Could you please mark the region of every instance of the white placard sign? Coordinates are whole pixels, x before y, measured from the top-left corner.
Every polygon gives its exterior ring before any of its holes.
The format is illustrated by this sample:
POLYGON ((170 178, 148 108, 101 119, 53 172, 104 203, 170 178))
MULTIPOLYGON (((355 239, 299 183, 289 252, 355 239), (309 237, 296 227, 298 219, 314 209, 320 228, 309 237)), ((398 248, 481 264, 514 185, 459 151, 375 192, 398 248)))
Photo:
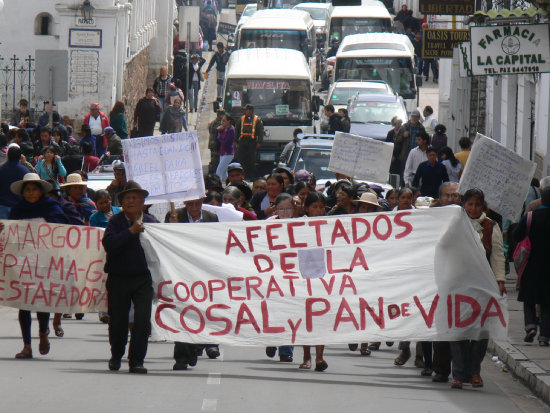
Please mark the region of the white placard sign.
POLYGON ((491 26, 475 26, 470 28, 471 34, 471 67, 473 75, 497 75, 550 72, 550 55, 549 28, 547 24, 534 24, 530 25, 520 24, 513 25, 491 26))
POLYGON ((150 204, 169 201, 197 199, 204 196, 205 192, 199 146, 196 131, 194 131, 122 140, 124 156, 126 163, 126 177, 137 182, 151 194, 145 202, 150 204))
POLYGON ((536 164, 524 158, 490 138, 478 133, 460 180, 458 191, 463 195, 467 189, 478 188, 484 192, 486 201, 492 210, 513 221, 517 220, 520 214, 529 189, 530 184, 535 172, 536 164))
POLYGON ((463 78, 467 77, 472 76, 470 64, 471 52, 470 53, 471 46, 471 42, 463 42, 458 45, 458 47, 452 52, 457 55, 459 67, 459 76, 463 78))
POLYGON ((342 132, 336 132, 328 169, 334 172, 342 173, 355 178, 370 180, 377 182, 384 183, 388 181, 389 168, 393 151, 393 143, 388 143, 365 137, 342 132))

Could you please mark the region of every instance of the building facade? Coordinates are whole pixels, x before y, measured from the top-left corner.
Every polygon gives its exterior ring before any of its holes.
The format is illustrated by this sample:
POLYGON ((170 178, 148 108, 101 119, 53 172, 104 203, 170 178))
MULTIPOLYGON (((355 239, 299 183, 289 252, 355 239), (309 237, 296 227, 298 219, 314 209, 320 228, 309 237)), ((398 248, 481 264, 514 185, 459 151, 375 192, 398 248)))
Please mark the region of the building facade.
POLYGON ((99 102, 104 112, 109 112, 115 101, 120 100, 126 103, 128 115, 148 87, 152 85, 150 80, 162 65, 170 65, 172 57, 173 23, 175 17, 174 0, 27 0, 23 1, 7 0, 0 16, 0 47, 2 116, 5 120, 21 98, 29 99, 31 107, 41 112, 44 101, 35 95, 35 50, 68 50, 68 101, 55 102, 60 113, 78 121, 88 112, 90 103, 99 102))

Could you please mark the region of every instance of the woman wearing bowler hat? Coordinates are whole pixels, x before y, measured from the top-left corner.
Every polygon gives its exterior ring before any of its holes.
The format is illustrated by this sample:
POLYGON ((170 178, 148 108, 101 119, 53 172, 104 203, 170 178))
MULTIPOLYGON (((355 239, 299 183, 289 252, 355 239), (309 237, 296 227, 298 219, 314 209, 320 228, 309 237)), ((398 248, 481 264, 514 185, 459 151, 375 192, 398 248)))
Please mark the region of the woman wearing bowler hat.
MULTIPOLYGON (((35 173, 29 173, 24 176, 22 180, 12 183, 10 187, 11 192, 22 197, 22 200, 11 209, 9 216, 9 220, 38 220, 53 223, 69 224, 69 221, 58 203, 45 195, 53 189, 52 185, 45 181, 40 179, 39 175, 35 173)), ((23 350, 14 356, 18 359, 29 359, 33 357, 31 345, 31 312, 26 310, 19 310, 19 321, 24 344, 23 350)), ((39 350, 40 354, 47 355, 50 349, 50 344, 48 338, 49 332, 49 322, 50 314, 45 312, 37 312, 37 316, 39 323, 39 350)), ((4 229, 4 224, 0 222, 0 232, 4 229)))

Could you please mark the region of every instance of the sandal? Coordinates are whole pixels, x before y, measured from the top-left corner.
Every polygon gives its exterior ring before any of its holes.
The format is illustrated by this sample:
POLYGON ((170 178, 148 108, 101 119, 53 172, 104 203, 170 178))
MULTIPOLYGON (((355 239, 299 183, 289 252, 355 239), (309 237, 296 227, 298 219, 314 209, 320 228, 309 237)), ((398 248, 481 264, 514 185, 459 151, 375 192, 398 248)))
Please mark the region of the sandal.
POLYGON ((348 344, 348 347, 350 351, 356 351, 358 347, 358 344, 348 344))
POLYGON ((360 354, 363 356, 370 356, 371 354, 371 350, 368 349, 368 344, 366 343, 362 343, 361 346, 360 350, 360 354))
POLYGON ((371 343, 368 347, 369 350, 373 350, 375 351, 379 350, 381 343, 379 342, 373 342, 375 343, 371 343))
POLYGON ((39 346, 39 351, 41 355, 45 355, 49 353, 50 349, 50 344, 48 338, 49 332, 49 328, 45 333, 40 332, 39 335, 40 339, 39 346))
POLYGON ((321 372, 326 370, 328 368, 328 364, 323 360, 319 360, 321 361, 316 361, 315 371, 321 372))
POLYGON ((309 361, 304 361, 301 365, 300 363, 299 369, 311 369, 311 360, 307 360, 309 361))
POLYGON ((54 332, 57 337, 62 337, 64 336, 64 332, 63 328, 59 325, 54 325, 53 328, 54 328, 54 332))
POLYGON ((544 347, 548 347, 549 345, 550 344, 546 341, 539 341, 539 346, 544 347))
POLYGON ((431 377, 433 373, 433 370, 429 368, 426 368, 422 370, 420 374, 423 376, 431 377))
POLYGON ((471 380, 472 387, 476 388, 480 388, 484 386, 483 380, 479 374, 473 374, 471 380))
POLYGON ((422 356, 416 356, 415 359, 415 367, 419 368, 423 368, 425 367, 424 363, 423 358, 422 356))
POLYGON ((25 345, 21 352, 17 353, 15 356, 16 359, 32 359, 33 357, 32 353, 32 349, 30 345, 25 345))
POLYGON ((463 382, 455 379, 454 378, 451 384, 451 388, 456 389, 462 389, 463 387, 463 382))
POLYGON ((398 366, 402 366, 408 361, 411 356, 411 354, 410 349, 404 349, 406 350, 402 350, 398 357, 394 360, 394 364, 398 366))
POLYGON ((530 329, 526 334, 526 335, 524 338, 524 342, 528 342, 530 343, 534 341, 534 337, 536 336, 537 330, 535 329, 530 329))

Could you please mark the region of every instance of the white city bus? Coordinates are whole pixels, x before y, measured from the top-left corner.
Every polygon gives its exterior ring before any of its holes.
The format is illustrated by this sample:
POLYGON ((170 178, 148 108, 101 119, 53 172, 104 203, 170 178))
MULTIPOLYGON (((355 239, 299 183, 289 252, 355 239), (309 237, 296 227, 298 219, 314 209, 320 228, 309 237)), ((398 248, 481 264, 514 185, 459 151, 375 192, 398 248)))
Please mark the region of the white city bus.
POLYGON ((313 107, 317 105, 317 98, 312 102, 313 85, 309 67, 305 58, 301 52, 290 49, 255 48, 238 50, 231 54, 225 74, 223 108, 237 121, 242 117, 245 105, 250 104, 254 106, 254 113, 263 119, 265 134, 263 143, 257 155, 261 173, 270 172, 275 165, 284 146, 291 140, 294 129, 300 128, 305 132, 313 132, 314 124, 313 107))
POLYGON ((364 81, 371 80, 381 80, 385 82, 399 95, 404 99, 408 112, 416 109, 418 102, 418 92, 414 58, 414 49, 409 39, 406 35, 390 33, 370 33, 366 34, 349 35, 345 37, 338 50, 335 61, 335 67, 333 73, 333 81, 350 80, 364 81))
POLYGON ((392 32, 392 17, 381 1, 364 1, 361 6, 338 6, 333 8, 330 19, 329 46, 336 40, 342 41, 346 36, 350 35, 363 33, 392 32))
POLYGON ((309 13, 300 10, 284 9, 266 9, 258 11, 247 20, 240 28, 237 35, 237 49, 258 48, 281 48, 298 50, 302 52, 308 62, 312 75, 315 75, 316 65, 316 31, 314 23, 309 13))

